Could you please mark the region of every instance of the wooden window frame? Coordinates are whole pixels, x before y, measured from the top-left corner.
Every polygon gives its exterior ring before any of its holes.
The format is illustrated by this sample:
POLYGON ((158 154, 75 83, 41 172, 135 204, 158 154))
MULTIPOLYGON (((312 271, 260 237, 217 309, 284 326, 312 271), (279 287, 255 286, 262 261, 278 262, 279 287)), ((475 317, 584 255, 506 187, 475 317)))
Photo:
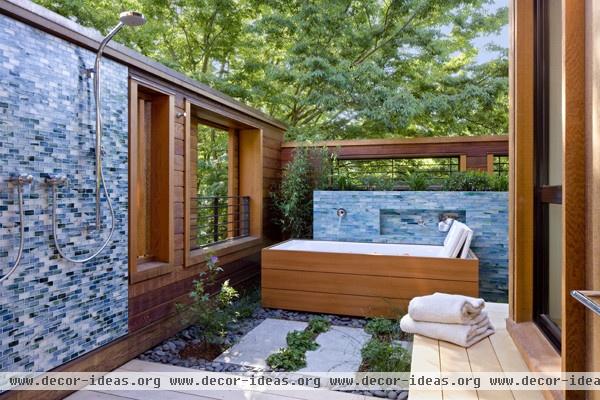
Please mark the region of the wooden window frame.
POLYGON ((173 205, 174 197, 174 131, 175 119, 174 115, 175 101, 175 93, 141 78, 131 76, 129 80, 129 198, 134 199, 139 188, 137 180, 138 174, 137 167, 139 154, 138 153, 139 147, 137 135, 138 129, 138 103, 140 90, 146 90, 168 97, 167 125, 168 133, 166 141, 168 154, 167 165, 162 167, 169 169, 161 173, 161 181, 167 189, 166 199, 167 207, 167 221, 164 236, 168 253, 167 260, 148 263, 139 263, 137 257, 137 232, 139 225, 136 213, 131 211, 133 207, 129 207, 129 276, 131 284, 139 282, 172 272, 175 258, 174 253, 174 209, 173 205))
MULTIPOLYGON (((184 227, 184 267, 191 267, 203 263, 209 254, 221 257, 229 254, 251 250, 256 246, 263 244, 263 212, 263 194, 262 129, 248 125, 244 122, 223 114, 213 119, 214 110, 210 107, 197 99, 187 98, 185 102, 186 121, 185 126, 185 144, 184 227), (191 175, 189 171, 192 151, 190 137, 194 109, 206 111, 206 116, 196 117, 204 124, 225 130, 230 133, 235 132, 238 143, 237 171, 238 189, 237 196, 250 196, 250 217, 249 236, 238 238, 197 249, 192 249, 190 244, 191 234, 190 224, 191 218, 191 175)), ((231 142, 228 147, 228 152, 231 146, 231 142)))

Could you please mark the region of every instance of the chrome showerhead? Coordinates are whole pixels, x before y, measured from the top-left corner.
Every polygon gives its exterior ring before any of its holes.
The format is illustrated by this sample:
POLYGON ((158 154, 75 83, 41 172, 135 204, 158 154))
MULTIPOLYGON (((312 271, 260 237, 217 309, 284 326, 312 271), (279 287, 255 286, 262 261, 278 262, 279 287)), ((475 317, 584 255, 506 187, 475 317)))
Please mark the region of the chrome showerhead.
POLYGON ((120 14, 119 18, 121 22, 125 25, 130 26, 138 26, 143 25, 146 21, 146 20, 143 14, 139 12, 133 11, 125 11, 120 14))

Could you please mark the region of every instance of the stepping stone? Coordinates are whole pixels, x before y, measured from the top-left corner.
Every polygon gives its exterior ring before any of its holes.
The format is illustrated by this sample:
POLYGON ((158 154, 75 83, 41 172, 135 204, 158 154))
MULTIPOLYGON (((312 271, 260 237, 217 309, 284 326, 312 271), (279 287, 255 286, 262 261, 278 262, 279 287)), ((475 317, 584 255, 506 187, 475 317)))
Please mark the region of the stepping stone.
POLYGON ((306 352, 307 366, 298 372, 354 372, 358 371, 362 360, 361 353, 362 348, 370 338, 369 334, 365 333, 364 329, 338 326, 332 326, 330 330, 319 335, 315 341, 321 346, 315 351, 306 352))
POLYGON ((277 352, 280 348, 287 347, 286 337, 289 332, 296 330, 304 330, 307 326, 306 322, 272 319, 265 320, 248 333, 236 344, 224 352, 218 357, 214 361, 254 367, 267 368, 266 359, 270 354, 277 352))

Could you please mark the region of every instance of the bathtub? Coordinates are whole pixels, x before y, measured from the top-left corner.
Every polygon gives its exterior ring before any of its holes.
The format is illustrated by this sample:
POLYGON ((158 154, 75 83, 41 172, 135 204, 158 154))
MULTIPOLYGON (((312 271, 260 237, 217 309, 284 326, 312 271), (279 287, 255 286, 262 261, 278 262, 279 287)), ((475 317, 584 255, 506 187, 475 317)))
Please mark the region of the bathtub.
POLYGON ((397 317, 406 312, 408 302, 414 297, 440 292, 479 296, 479 260, 471 250, 466 259, 441 257, 442 246, 298 240, 290 240, 262 249, 261 275, 262 307, 366 317, 397 317))

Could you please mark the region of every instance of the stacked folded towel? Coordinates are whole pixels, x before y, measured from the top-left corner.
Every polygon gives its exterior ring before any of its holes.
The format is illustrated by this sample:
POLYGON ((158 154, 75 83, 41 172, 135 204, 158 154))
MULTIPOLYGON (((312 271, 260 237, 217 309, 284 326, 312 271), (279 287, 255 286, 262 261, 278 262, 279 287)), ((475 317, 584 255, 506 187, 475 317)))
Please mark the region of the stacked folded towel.
POLYGON ((484 308, 485 304, 484 300, 466 296, 436 293, 432 295, 414 298, 409 302, 408 314, 403 317, 400 322, 401 329, 405 332, 427 336, 435 339, 447 341, 465 347, 469 347, 495 332, 493 327, 484 308))

